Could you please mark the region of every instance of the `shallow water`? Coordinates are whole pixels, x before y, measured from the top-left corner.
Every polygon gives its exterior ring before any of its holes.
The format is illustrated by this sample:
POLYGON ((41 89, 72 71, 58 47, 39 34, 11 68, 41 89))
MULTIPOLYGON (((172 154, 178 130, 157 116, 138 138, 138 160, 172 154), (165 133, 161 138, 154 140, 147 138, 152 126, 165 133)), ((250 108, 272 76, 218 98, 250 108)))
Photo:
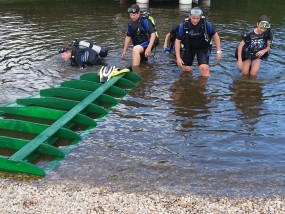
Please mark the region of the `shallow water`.
MULTIPOLYGON (((229 1, 213 0, 210 6, 201 1, 200 6, 221 37, 223 53, 223 60, 217 63, 211 55, 211 76, 208 80, 201 77, 196 65, 192 73, 182 73, 175 63, 175 57, 164 55, 161 45, 154 56, 134 70, 143 76, 143 81, 92 130, 87 133, 83 141, 62 161, 58 167, 42 180, 49 182, 71 182, 75 184, 107 185, 115 190, 136 191, 165 191, 175 193, 189 193, 241 195, 284 195, 285 148, 283 143, 285 139, 284 129, 285 123, 284 85, 285 67, 283 58, 285 51, 284 43, 285 35, 284 27, 285 22, 283 1, 275 4, 241 0, 239 4, 229 1), (273 22, 274 44, 268 61, 263 62, 257 80, 243 79, 236 68, 233 53, 240 39, 239 34, 253 27, 256 20, 261 14, 268 14, 273 22)), ((125 62, 120 59, 126 23, 129 15, 125 12, 129 4, 122 4, 117 1, 65 1, 42 1, 38 0, 18 1, 1 1, 0 14, 0 24, 2 28, 0 35, 0 74, 1 86, 0 103, 13 102, 18 98, 36 94, 41 89, 54 86, 65 80, 77 78, 82 74, 91 70, 99 70, 97 66, 84 70, 70 67, 68 63, 62 61, 56 51, 58 47, 70 42, 77 38, 92 41, 99 45, 109 48, 109 55, 105 60, 105 64, 125 67, 131 64, 130 48, 125 62)), ((147 8, 155 16, 162 43, 164 35, 186 14, 177 4, 163 3, 152 4, 147 8)))

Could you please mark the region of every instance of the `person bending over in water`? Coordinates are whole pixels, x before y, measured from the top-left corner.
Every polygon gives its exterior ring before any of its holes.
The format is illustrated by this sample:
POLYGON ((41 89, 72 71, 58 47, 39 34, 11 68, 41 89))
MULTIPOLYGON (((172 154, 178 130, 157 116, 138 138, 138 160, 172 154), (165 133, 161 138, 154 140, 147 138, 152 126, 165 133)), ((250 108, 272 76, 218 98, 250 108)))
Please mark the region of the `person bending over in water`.
POLYGON ((59 48, 58 51, 61 55, 62 59, 66 61, 70 60, 72 66, 77 66, 81 68, 79 69, 83 69, 87 66, 98 65, 102 65, 102 62, 100 57, 98 53, 94 50, 90 48, 75 48, 75 49, 68 47, 61 47, 63 48, 59 48))

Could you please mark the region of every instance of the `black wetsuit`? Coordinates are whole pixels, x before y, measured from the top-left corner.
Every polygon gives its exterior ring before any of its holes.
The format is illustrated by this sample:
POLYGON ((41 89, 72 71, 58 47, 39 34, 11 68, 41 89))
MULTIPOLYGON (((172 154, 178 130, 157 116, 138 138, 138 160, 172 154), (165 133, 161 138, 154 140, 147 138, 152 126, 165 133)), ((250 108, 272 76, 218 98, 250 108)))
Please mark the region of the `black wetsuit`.
MULTIPOLYGON (((203 22, 201 18, 199 22, 197 25, 193 25, 190 20, 185 21, 180 24, 179 29, 177 35, 177 39, 183 41, 185 48, 185 52, 184 50, 182 58, 186 66, 192 66, 194 59, 195 55, 197 55, 197 57, 198 65, 205 64, 209 64, 209 58, 211 50, 211 47, 209 41, 206 41, 205 38, 204 29, 202 28, 203 22)), ((209 38, 212 38, 215 33, 216 33, 214 29, 211 24, 207 21, 206 22, 206 26, 209 38)))
POLYGON ((131 37, 134 46, 137 45, 141 45, 145 50, 149 44, 150 36, 151 34, 155 32, 155 30, 150 20, 146 18, 140 16, 138 20, 134 21, 129 20, 127 27, 127 36, 131 37))
MULTIPOLYGON (((269 40, 272 41, 273 37, 273 36, 270 30, 265 31, 263 34, 256 34, 253 29, 251 31, 243 35, 242 34, 242 38, 245 43, 242 53, 242 60, 250 59, 253 60, 258 58, 256 55, 257 52, 266 48, 268 39, 269 40)), ((269 54, 267 51, 261 58, 262 59, 267 59, 267 58, 269 54)))
POLYGON ((78 48, 80 49, 75 49, 72 51, 71 64, 72 66, 76 66, 83 67, 94 65, 101 65, 102 63, 98 53, 94 50, 90 48, 78 48))

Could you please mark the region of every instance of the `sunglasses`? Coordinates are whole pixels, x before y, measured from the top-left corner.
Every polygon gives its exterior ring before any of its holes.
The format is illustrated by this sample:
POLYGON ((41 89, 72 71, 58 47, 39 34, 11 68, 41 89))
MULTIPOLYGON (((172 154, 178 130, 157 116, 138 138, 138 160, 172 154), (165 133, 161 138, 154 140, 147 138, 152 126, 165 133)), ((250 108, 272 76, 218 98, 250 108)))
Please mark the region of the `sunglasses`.
POLYGON ((266 21, 262 21, 260 22, 259 22, 258 26, 261 28, 265 28, 266 29, 270 28, 270 23, 266 21))
POLYGON ((128 8, 128 13, 138 13, 139 11, 135 8, 128 8))

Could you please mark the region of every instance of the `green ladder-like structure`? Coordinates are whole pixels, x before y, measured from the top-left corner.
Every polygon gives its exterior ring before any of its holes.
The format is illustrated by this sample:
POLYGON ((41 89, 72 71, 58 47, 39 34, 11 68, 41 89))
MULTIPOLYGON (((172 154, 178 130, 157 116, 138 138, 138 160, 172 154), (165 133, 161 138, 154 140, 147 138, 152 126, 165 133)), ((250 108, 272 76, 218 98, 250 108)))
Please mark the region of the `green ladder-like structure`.
POLYGON ((112 107, 118 104, 120 98, 124 97, 133 88, 141 81, 141 77, 133 72, 122 73, 113 77, 105 83, 100 83, 100 78, 96 72, 92 72, 81 75, 79 80, 73 80, 62 82, 59 87, 45 89, 41 90, 38 95, 26 98, 18 99, 16 102, 0 106, 0 170, 23 173, 32 174, 39 176, 45 176, 51 165, 56 165, 83 137, 75 131, 82 130, 89 130, 95 128, 99 119, 105 116, 112 107))

